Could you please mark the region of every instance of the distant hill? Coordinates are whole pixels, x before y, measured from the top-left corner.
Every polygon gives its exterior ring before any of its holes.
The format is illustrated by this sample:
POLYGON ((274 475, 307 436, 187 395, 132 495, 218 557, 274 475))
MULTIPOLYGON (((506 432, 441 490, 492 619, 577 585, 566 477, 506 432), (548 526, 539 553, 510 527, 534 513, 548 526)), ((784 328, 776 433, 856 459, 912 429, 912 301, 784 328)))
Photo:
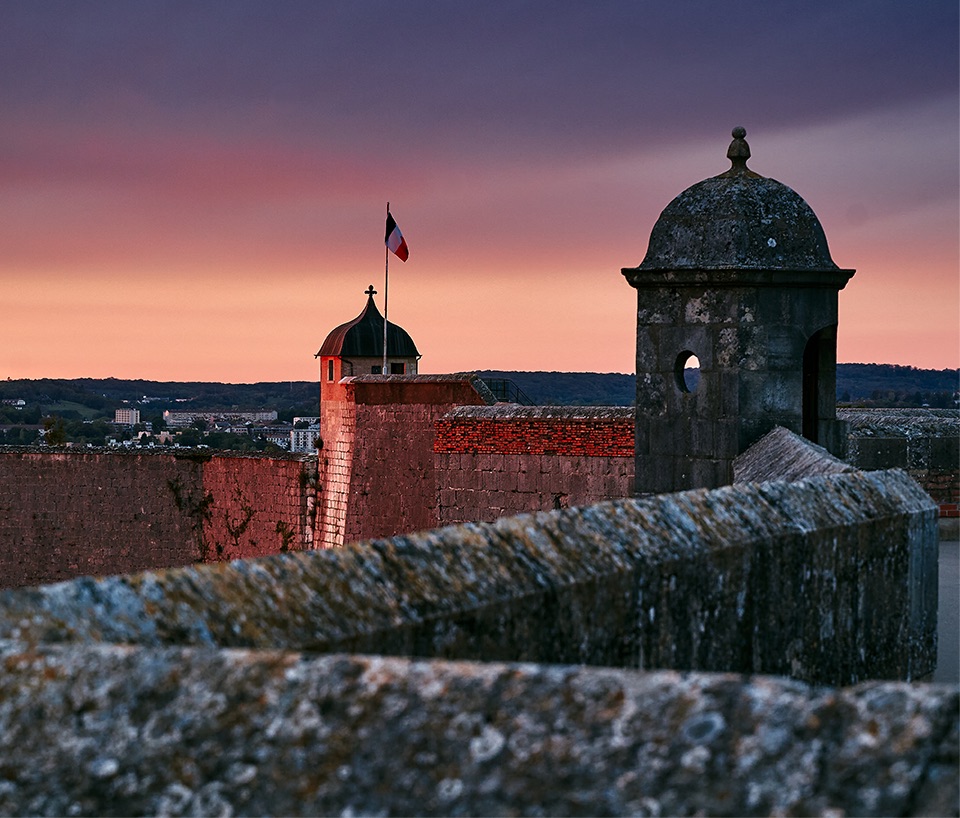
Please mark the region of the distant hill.
POLYGON ((504 379, 513 381, 536 405, 574 405, 625 406, 634 404, 636 390, 636 379, 634 375, 615 373, 580 373, 545 371, 511 371, 481 370, 476 373, 483 379, 504 379))
MULTIPOLYGON (((960 386, 960 369, 928 370, 896 365, 851 363, 837 365, 837 398, 843 402, 882 406, 920 406, 927 404, 933 407, 948 408, 954 406, 953 400, 960 386)), ((510 379, 538 405, 631 405, 635 399, 635 376, 615 373, 575 373, 483 370, 478 372, 481 378, 510 379)))
POLYGON ((897 365, 851 363, 838 365, 837 380, 837 399, 845 402, 866 400, 894 400, 898 395, 904 400, 908 399, 918 405, 928 402, 932 406, 946 395, 951 399, 960 388, 960 369, 929 370, 897 365))
MULTIPOLYGON (((214 382, 161 382, 144 380, 78 379, 0 380, 0 400, 24 400, 32 416, 57 411, 68 417, 73 415, 110 417, 124 403, 138 405, 144 417, 170 410, 235 410, 276 409, 282 420, 298 415, 316 415, 319 385, 314 381, 264 382, 249 384, 229 384, 214 382)), ((955 394, 960 387, 960 369, 928 370, 892 364, 838 364, 837 391, 839 400, 863 405, 930 406, 952 407, 955 394)), ((541 405, 631 405, 635 398, 635 375, 616 373, 480 370, 478 376, 492 380, 505 379, 513 381, 534 403, 541 405)), ((3 407, 8 423, 15 422, 12 407, 3 407)))

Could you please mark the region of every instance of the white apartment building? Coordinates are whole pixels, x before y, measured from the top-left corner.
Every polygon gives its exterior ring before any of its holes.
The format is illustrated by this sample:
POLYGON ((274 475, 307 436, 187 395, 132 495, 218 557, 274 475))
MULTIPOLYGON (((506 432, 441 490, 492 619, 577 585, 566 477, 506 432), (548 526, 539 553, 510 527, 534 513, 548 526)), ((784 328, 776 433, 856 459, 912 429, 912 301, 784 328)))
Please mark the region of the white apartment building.
POLYGON ((115 409, 115 423, 132 426, 140 423, 140 412, 138 409, 128 408, 115 409))

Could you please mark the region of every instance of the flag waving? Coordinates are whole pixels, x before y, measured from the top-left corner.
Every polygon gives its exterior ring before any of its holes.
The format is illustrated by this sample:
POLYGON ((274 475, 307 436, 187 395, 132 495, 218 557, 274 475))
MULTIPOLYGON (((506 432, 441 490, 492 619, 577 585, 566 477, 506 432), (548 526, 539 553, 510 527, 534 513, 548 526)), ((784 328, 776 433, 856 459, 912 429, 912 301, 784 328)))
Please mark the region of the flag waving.
POLYGON ((387 248, 395 254, 400 260, 405 262, 409 255, 409 250, 401 232, 392 215, 388 210, 387 215, 385 241, 387 248))

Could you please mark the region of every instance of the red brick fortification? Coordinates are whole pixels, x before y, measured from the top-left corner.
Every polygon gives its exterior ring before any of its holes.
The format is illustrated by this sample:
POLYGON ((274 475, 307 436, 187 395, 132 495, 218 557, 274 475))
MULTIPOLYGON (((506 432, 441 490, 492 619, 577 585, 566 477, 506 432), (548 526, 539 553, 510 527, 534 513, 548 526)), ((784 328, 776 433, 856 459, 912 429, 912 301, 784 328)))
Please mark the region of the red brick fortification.
POLYGON ((941 517, 952 518, 960 518, 960 470, 943 470, 929 469, 927 470, 910 470, 909 472, 939 506, 941 517))
POLYGON ((222 456, 199 452, 137 454, 108 452, 39 452, 11 451, 0 454, 0 588, 54 582, 84 575, 105 575, 263 555, 312 547, 312 510, 316 479, 311 460, 222 456))
POLYGON ((494 398, 475 375, 419 375, 415 376, 358 376, 323 385, 321 412, 322 449, 319 454, 320 503, 317 527, 317 547, 337 547, 349 542, 431 528, 438 525, 436 476, 434 470, 434 429, 436 420, 455 406, 485 405, 494 398))
POLYGON ((634 461, 634 433, 632 408, 585 407, 534 407, 498 406, 456 409, 437 421, 434 462, 438 481, 438 516, 441 524, 471 521, 490 521, 505 515, 583 505, 633 495, 634 461))

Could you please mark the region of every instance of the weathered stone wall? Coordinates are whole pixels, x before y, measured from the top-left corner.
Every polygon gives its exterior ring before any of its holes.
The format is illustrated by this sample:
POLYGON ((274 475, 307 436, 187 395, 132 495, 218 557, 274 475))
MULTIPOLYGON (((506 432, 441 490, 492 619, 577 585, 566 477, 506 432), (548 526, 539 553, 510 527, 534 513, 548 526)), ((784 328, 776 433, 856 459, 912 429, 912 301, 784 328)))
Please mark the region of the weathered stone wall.
POLYGON ((581 407, 525 407, 500 405, 488 407, 466 407, 453 410, 437 420, 434 460, 438 493, 438 520, 442 524, 472 521, 491 521, 503 516, 533 511, 564 508, 631 496, 633 492, 633 410, 629 408, 581 407))
POLYGON ((211 499, 204 527, 204 562, 256 557, 312 547, 316 482, 313 460, 285 459, 260 457, 234 458, 212 457, 202 468, 203 489, 211 499))
POLYGON ((782 427, 776 427, 734 460, 734 483, 778 481, 794 481, 806 478, 857 471, 855 467, 835 457, 824 448, 782 427))
MULTIPOLYGON (((875 469, 903 468, 938 502, 942 519, 957 521, 960 516, 960 411, 937 409, 840 409, 837 414, 851 426, 847 459, 859 468, 868 470, 875 469)), ((954 521, 952 536, 960 529, 954 521)))
POLYGON ((345 526, 350 503, 351 480, 353 472, 354 445, 356 434, 356 405, 350 400, 325 400, 321 407, 321 434, 322 446, 318 453, 318 477, 320 496, 318 504, 317 537, 317 547, 328 548, 342 546, 345 541, 345 526))
POLYGON ((8 645, 0 645, 0 755, 3 759, 0 814, 15 815, 957 815, 957 688, 877 682, 846 689, 816 689, 782 679, 664 672, 650 673, 579 667, 429 662, 338 655, 319 657, 299 653, 8 645))
POLYGON ((348 513, 345 525, 345 542, 437 527, 438 522, 432 445, 435 418, 448 410, 449 405, 395 404, 361 405, 356 406, 356 431, 354 464, 348 513))
POLYGON ((842 455, 843 434, 835 419, 835 330, 837 311, 837 284, 846 277, 842 271, 804 274, 765 270, 651 270, 636 268, 622 271, 638 292, 637 345, 636 484, 638 493, 656 493, 729 484, 733 478, 733 460, 774 427, 781 426, 802 435, 808 423, 818 441, 835 454, 842 455), (699 358, 699 382, 694 386, 685 384, 683 366, 691 354, 699 358), (817 363, 809 367, 813 389, 805 395, 804 364, 808 350, 817 363))
POLYGON ((130 573, 155 567, 186 565, 202 559, 203 491, 200 464, 188 458, 131 454, 11 451, 0 453, 0 587, 54 582, 86 574, 130 573))
POLYGON ((282 555, 210 569, 203 566, 0 593, 0 640, 106 641, 158 646, 168 644, 342 651, 470 659, 572 663, 789 675, 816 683, 845 684, 871 678, 915 679, 933 671, 936 655, 937 565, 936 507, 908 476, 896 471, 845 474, 788 484, 772 483, 683 493, 453 527, 323 551, 282 555))
POLYGON ((958 799, 958 691, 956 686, 872 682, 840 690, 745 674, 773 671, 832 685, 873 677, 915 677, 928 671, 935 653, 936 577, 935 506, 902 471, 833 475, 794 483, 736 486, 531 515, 318 551, 0 592, 0 757, 2 814, 841 814, 956 815, 958 799), (514 659, 572 663, 552 666, 459 663, 321 654, 339 650, 468 659, 514 659), (587 668, 583 664, 732 671, 736 676, 587 668))
POLYGON ((0 587, 42 584, 79 576, 130 573, 147 569, 256 556, 310 547, 312 540, 312 506, 316 480, 312 461, 290 458, 231 457, 200 452, 156 453, 6 451, 0 454, 0 587))

